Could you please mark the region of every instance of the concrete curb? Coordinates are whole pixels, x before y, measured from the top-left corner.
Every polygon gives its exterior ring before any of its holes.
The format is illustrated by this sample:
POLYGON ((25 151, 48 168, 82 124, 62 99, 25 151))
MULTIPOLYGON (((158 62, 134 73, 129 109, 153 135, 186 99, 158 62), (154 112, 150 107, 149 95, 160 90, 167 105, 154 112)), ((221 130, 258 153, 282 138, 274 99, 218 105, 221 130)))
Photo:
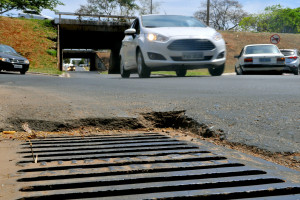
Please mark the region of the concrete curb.
POLYGON ((63 74, 62 75, 54 74, 45 73, 37 72, 26 72, 26 74, 40 75, 53 76, 62 76, 63 74))

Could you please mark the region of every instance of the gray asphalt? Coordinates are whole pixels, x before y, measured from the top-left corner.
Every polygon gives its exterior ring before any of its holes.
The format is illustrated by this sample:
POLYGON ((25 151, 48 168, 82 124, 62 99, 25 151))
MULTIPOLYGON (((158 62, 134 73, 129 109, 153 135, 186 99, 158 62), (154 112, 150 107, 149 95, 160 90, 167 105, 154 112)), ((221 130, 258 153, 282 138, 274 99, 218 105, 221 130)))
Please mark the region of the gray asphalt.
POLYGON ((156 111, 170 111, 185 110, 187 116, 191 117, 200 123, 204 123, 215 130, 220 129, 224 131, 227 140, 248 145, 275 152, 300 152, 300 76, 288 75, 279 76, 269 75, 236 76, 232 75, 217 77, 204 76, 179 78, 170 76, 153 76, 148 79, 140 79, 135 75, 128 79, 121 79, 119 75, 106 75, 93 72, 69 72, 69 78, 27 74, 23 76, 16 73, 0 73, 0 130, 17 129, 19 121, 41 120, 60 123, 72 119, 127 117, 138 117, 140 113, 156 111))

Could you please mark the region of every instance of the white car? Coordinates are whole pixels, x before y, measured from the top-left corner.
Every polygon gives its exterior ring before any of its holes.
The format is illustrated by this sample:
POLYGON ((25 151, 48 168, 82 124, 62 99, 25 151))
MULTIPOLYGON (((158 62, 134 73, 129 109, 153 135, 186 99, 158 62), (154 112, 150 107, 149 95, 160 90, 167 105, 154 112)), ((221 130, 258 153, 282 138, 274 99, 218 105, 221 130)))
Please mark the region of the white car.
POLYGON ((285 62, 288 70, 295 74, 295 75, 299 75, 300 73, 300 54, 299 50, 295 49, 280 49, 281 53, 285 56, 285 62))
POLYGON ((35 19, 40 19, 44 20, 46 19, 53 20, 53 18, 39 13, 38 11, 32 10, 24 10, 24 11, 18 14, 18 17, 22 18, 35 19))
POLYGON ((120 52, 120 70, 122 78, 128 78, 131 72, 137 71, 140 78, 149 78, 152 71, 176 71, 177 76, 182 77, 186 75, 187 70, 192 69, 196 69, 207 68, 212 76, 220 76, 224 71, 226 56, 226 46, 221 34, 214 29, 208 27, 200 21, 193 17, 174 15, 144 15, 135 19, 130 28, 125 31, 125 36, 122 42, 122 46, 120 52))
POLYGON ((233 56, 238 59, 238 60, 235 65, 235 70, 237 75, 243 75, 249 73, 273 72, 274 72, 278 74, 282 74, 284 70, 285 66, 285 58, 276 45, 270 44, 251 44, 253 45, 248 45, 243 48, 239 56, 233 56))

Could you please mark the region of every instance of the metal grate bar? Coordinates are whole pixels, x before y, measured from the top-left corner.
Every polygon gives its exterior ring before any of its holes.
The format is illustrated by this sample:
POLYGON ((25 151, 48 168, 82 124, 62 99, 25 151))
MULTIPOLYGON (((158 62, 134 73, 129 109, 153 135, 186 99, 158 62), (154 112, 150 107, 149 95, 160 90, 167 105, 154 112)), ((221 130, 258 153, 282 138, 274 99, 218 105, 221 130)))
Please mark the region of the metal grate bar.
MULTIPOLYGON (((265 200, 277 200, 277 196, 284 196, 283 200, 288 200, 290 196, 294 200, 299 200, 299 187, 295 187, 291 185, 275 184, 270 184, 263 188, 258 188, 258 186, 245 186, 230 188, 215 189, 195 190, 187 190, 183 195, 181 191, 176 191, 150 194, 138 195, 126 195, 122 196, 106 197, 100 199, 103 200, 134 200, 145 199, 168 200, 183 200, 190 199, 213 200, 220 200, 218 199, 224 200, 241 199, 252 198, 252 200, 255 200, 260 197, 265 200)), ((91 200, 98 198, 87 198, 91 200)), ((71 199, 76 199, 75 197, 71 199)))
MULTIPOLYGON (((72 151, 57 152, 47 153, 48 152, 38 154, 39 159, 40 158, 53 157, 62 157, 67 156, 69 157, 81 155, 96 155, 107 154, 122 153, 141 152, 150 152, 154 151, 154 152, 166 150, 174 150, 178 149, 182 150, 193 149, 197 149, 198 151, 198 148, 194 146, 187 146, 186 144, 180 145, 169 145, 159 146, 155 146, 155 150, 152 145, 152 147, 147 146, 147 147, 142 146, 130 148, 109 149, 93 150, 81 150, 80 152, 72 151)), ((28 155, 27 156, 23 156, 23 158, 32 158, 32 156, 28 155)))
POLYGON ((236 177, 240 176, 261 175, 266 174, 265 172, 258 170, 252 169, 245 169, 245 167, 239 167, 234 168, 216 169, 197 170, 175 171, 171 172, 167 172, 138 174, 124 175, 124 174, 116 176, 96 177, 87 178, 79 179, 66 179, 59 181, 58 185, 57 180, 45 181, 40 181, 34 185, 29 188, 25 187, 20 190, 29 192, 34 191, 40 191, 57 190, 73 188, 100 187, 98 186, 111 186, 131 184, 144 183, 150 182, 154 183, 171 181, 186 180, 204 179, 213 178, 236 177))
MULTIPOLYGON (((48 176, 49 175, 43 176, 39 174, 32 174, 26 175, 30 177, 18 179, 18 182, 27 182, 57 180, 63 180, 81 178, 99 177, 123 175, 124 174, 128 175, 141 174, 147 175, 148 174, 160 173, 177 172, 191 170, 197 170, 216 169, 220 170, 223 168, 240 167, 244 165, 236 163, 222 164, 208 164, 204 165, 203 163, 191 163, 190 166, 186 163, 177 164, 176 162, 176 166, 170 167, 170 165, 153 164, 151 168, 145 169, 145 167, 135 165, 135 169, 127 170, 115 168, 110 167, 111 171, 107 172, 97 172, 99 173, 88 171, 77 171, 77 173, 68 174, 64 171, 60 172, 61 171, 53 171, 56 175, 48 176)), ((101 167, 99 170, 101 171, 101 167)), ((52 173, 52 171, 48 172, 52 173)))
MULTIPOLYGON (((60 152, 65 152, 72 151, 72 152, 76 151, 95 150, 99 150, 104 149, 108 150, 109 149, 121 149, 126 147, 127 148, 133 148, 141 146, 145 147, 152 146, 150 147, 157 146, 167 146, 182 145, 186 145, 186 143, 185 142, 171 141, 161 141, 163 142, 159 142, 139 143, 134 143, 132 144, 124 143, 117 145, 97 145, 93 146, 87 145, 83 147, 77 147, 75 146, 71 148, 72 147, 59 147, 61 148, 54 147, 50 147, 46 149, 44 148, 34 148, 34 153, 38 153, 40 155, 41 153, 60 152)), ((30 151, 23 151, 18 153, 25 154, 29 154, 32 152, 30 151)))
MULTIPOLYGON (((73 157, 67 156, 61 156, 53 158, 39 158, 39 162, 43 162, 62 161, 83 160, 92 159, 97 159, 116 158, 136 157, 149 156, 164 156, 174 154, 184 154, 199 153, 203 153, 203 151, 196 149, 187 149, 185 150, 170 150, 160 151, 142 152, 143 153, 138 152, 128 153, 113 153, 109 155, 105 154, 106 155, 101 155, 101 153, 98 155, 94 154, 89 156, 85 155, 71 156, 73 157)), ((17 164, 28 163, 32 163, 32 159, 28 158, 21 161, 17 164)), ((220 157, 216 156, 216 157, 211 158, 216 160, 219 159, 224 159, 224 157, 220 157)))
MULTIPOLYGON (((100 142, 91 142, 79 143, 75 142, 71 143, 65 143, 55 144, 57 143, 51 144, 44 144, 40 145, 36 144, 33 144, 33 149, 43 149, 41 148, 47 149, 57 147, 61 148, 64 147, 77 147, 96 146, 103 146, 107 145, 126 144, 133 144, 145 142, 145 143, 147 142, 151 143, 152 142, 164 142, 162 141, 169 142, 173 142, 178 140, 171 140, 167 138, 164 139, 147 139, 128 141, 118 141, 100 142)), ((29 143, 27 143, 27 146, 22 148, 23 149, 30 149, 29 143)))
MULTIPOLYGON (((34 144, 44 144, 48 145, 54 143, 54 144, 65 143, 74 143, 76 140, 76 143, 85 143, 93 141, 94 142, 98 141, 99 142, 106 142, 104 141, 110 142, 115 141, 113 142, 120 141, 128 141, 128 140, 132 141, 136 140, 153 139, 169 139, 168 137, 164 136, 152 136, 154 137, 148 136, 133 136, 129 137, 111 137, 109 138, 105 137, 100 139, 98 138, 84 139, 86 138, 77 139, 71 140, 73 139, 63 140, 53 140, 32 140, 31 143, 34 144)), ((27 144, 22 144, 25 145, 27 144)))
MULTIPOLYGON (((33 172, 46 171, 44 170, 51 171, 53 170, 58 171, 64 170, 81 169, 89 169, 105 167, 110 167, 128 165, 150 164, 161 164, 159 165, 166 164, 172 164, 174 167, 176 163, 179 167, 179 163, 187 163, 184 165, 188 166, 192 166, 192 164, 187 164, 190 162, 202 162, 200 163, 195 163, 200 166, 213 164, 214 160, 215 162, 222 161, 226 161, 224 157, 216 156, 218 157, 210 156, 202 156, 201 158, 200 154, 198 157, 189 157, 185 158, 183 157, 163 159, 150 159, 153 157, 148 157, 149 160, 145 159, 138 160, 134 160, 128 159, 128 161, 126 162, 114 162, 112 163, 108 162, 100 164, 75 165, 60 166, 54 167, 31 168, 19 170, 18 172, 33 172)), ((229 164, 231 163, 225 162, 225 164, 229 164)), ((220 163, 217 164, 224 164, 224 162, 220 163)), ((172 166, 167 166, 170 167, 172 166)))
MULTIPOLYGON (((113 196, 119 196, 131 194, 140 195, 147 194, 151 193, 152 195, 156 193, 167 192, 174 192, 192 190, 197 190, 203 193, 210 189, 218 189, 218 193, 229 193, 235 188, 239 188, 239 192, 249 192, 249 189, 244 187, 242 191, 241 189, 244 185, 249 187, 254 186, 258 189, 262 190, 263 189, 267 190, 270 189, 271 183, 273 187, 273 185, 284 182, 282 180, 270 177, 258 178, 257 176, 253 177, 249 176, 236 177, 234 181, 230 178, 221 178, 201 179, 160 182, 153 183, 153 182, 133 184, 122 185, 97 187, 93 188, 73 189, 51 191, 47 191, 47 195, 45 195, 45 192, 34 192, 35 197, 39 196, 38 197, 42 199, 71 199, 76 198, 82 199, 94 197, 100 197, 98 198, 113 196)), ((27 191, 24 196, 31 195, 27 191)), ((158 196, 154 198, 163 198, 158 196)))

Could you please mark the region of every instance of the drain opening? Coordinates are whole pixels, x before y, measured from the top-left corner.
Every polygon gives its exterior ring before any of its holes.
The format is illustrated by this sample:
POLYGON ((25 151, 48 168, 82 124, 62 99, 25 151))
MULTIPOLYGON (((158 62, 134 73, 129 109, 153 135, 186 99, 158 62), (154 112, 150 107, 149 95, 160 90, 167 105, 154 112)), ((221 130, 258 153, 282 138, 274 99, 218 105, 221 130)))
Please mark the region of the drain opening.
MULTIPOLYGON (((34 141, 41 144, 34 150, 43 152, 40 161, 82 160, 90 158, 99 159, 103 158, 106 163, 95 164, 89 163, 79 165, 67 163, 63 166, 30 168, 19 170, 25 177, 18 179, 24 186, 20 191, 23 200, 36 199, 75 199, 104 198, 121 199, 132 196, 136 199, 165 199, 193 197, 203 199, 212 199, 247 198, 251 198, 251 195, 260 197, 299 194, 299 186, 291 186, 280 178, 271 176, 265 171, 249 168, 243 164, 230 161, 226 157, 217 155, 187 142, 177 145, 180 141, 167 138, 154 139, 155 143, 164 142, 151 148, 151 142, 145 142, 144 138, 128 145, 133 147, 121 147, 131 141, 129 137, 120 139, 111 138, 103 144, 110 143, 111 146, 100 146, 101 150, 91 151, 85 147, 72 153, 63 148, 59 151, 60 147, 49 147, 48 142, 34 141), (108 160, 112 158, 118 158, 121 160, 113 162, 108 160), (51 152, 45 152, 45 145, 51 152), (169 194, 176 194, 172 198, 169 194), (171 144, 167 142, 174 142, 177 144, 171 144), (108 168, 109 171, 102 170, 108 168), (72 174, 68 174, 72 170, 72 174)), ((88 145, 98 138, 82 138, 82 144, 88 145)), ((20 163, 28 162, 30 151, 21 152, 24 156, 20 163)), ((99 141, 105 139, 99 135, 99 141)), ((63 140, 59 145, 66 145, 63 140)), ((153 140, 152 136, 146 140, 153 140)))
POLYGON ((250 170, 246 171, 232 172, 222 173, 200 174, 196 174, 184 176, 156 177, 139 178, 133 179, 123 179, 111 181, 104 181, 88 182, 84 182, 68 184, 59 184, 47 185, 35 186, 31 186, 27 188, 22 188, 19 190, 23 192, 36 191, 59 190, 65 189, 84 188, 93 187, 108 186, 121 185, 132 184, 143 183, 152 182, 150 183, 161 182, 191 180, 204 179, 215 178, 232 177, 256 175, 266 174, 267 173, 262 171, 256 170, 250 170))

